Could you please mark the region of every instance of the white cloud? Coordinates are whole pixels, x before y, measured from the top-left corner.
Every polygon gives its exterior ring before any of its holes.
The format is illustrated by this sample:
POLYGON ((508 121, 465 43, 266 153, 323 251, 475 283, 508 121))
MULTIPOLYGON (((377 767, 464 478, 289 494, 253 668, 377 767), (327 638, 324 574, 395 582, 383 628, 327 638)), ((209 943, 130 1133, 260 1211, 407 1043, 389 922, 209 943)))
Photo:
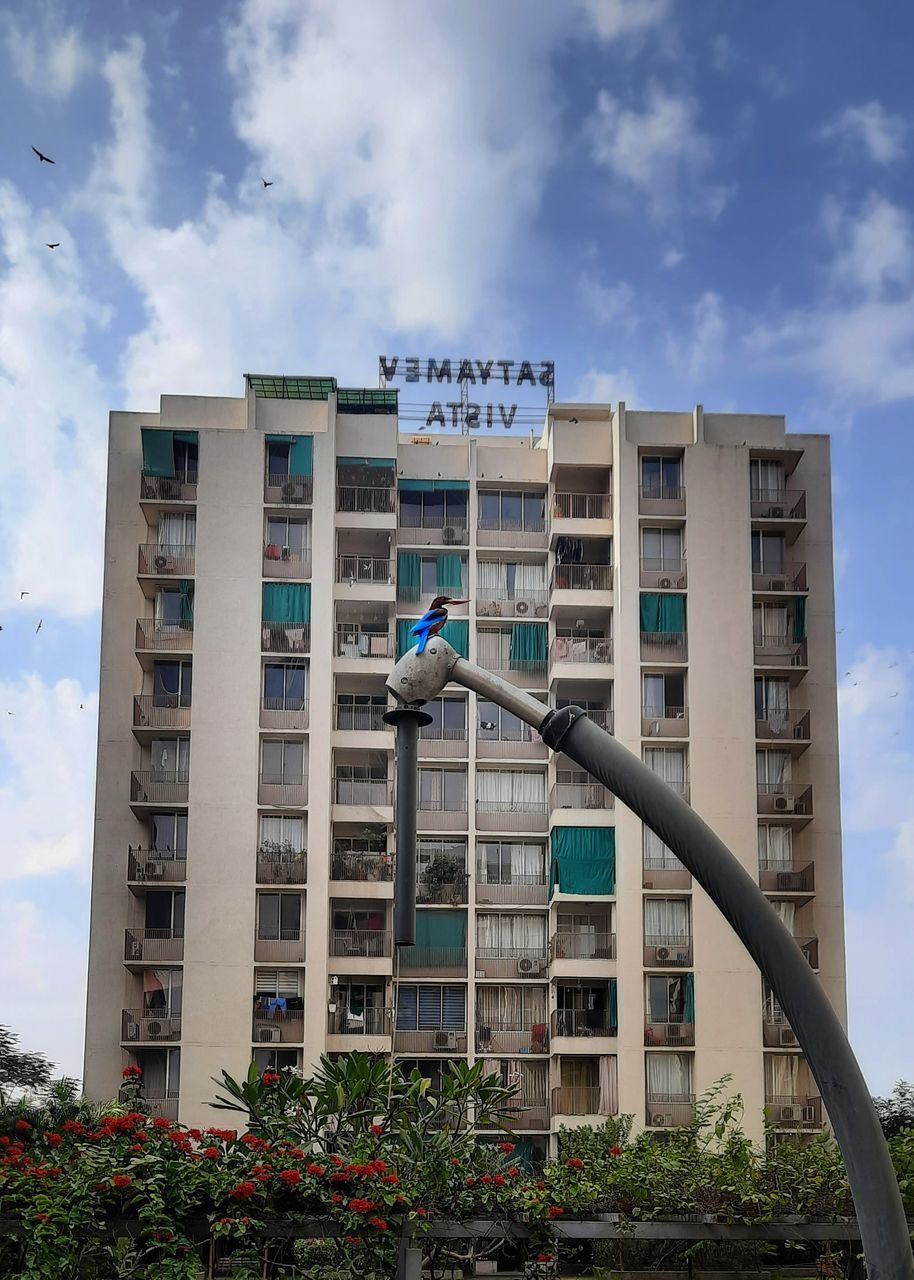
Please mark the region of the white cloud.
POLYGON ((871 194, 853 215, 837 200, 830 198, 823 203, 823 224, 835 247, 832 274, 838 286, 857 287, 869 296, 878 296, 887 286, 911 284, 914 265, 914 243, 911 214, 878 194, 871 194))
POLYGON ((622 399, 628 407, 635 407, 639 399, 638 389, 633 375, 625 367, 613 372, 589 368, 579 381, 570 399, 574 403, 588 403, 615 404, 622 399))
POLYGON ((668 345, 670 359, 683 375, 694 385, 722 360, 726 329, 723 300, 719 294, 713 291, 707 291, 698 298, 691 311, 691 323, 686 338, 672 338, 668 345))
POLYGON ((669 22, 671 17, 671 0, 583 0, 585 9, 592 21, 601 40, 612 41, 643 35, 649 31, 663 26, 669 22))
POLYGON ((907 122, 900 116, 891 114, 876 99, 864 104, 848 106, 820 130, 820 136, 824 139, 836 139, 862 152, 872 162, 885 166, 900 160, 906 155, 907 122))
POLYGON ((616 319, 629 326, 638 322, 634 312, 635 293, 631 285, 623 281, 616 285, 606 285, 596 275, 584 273, 580 276, 578 282, 578 295, 582 304, 596 324, 605 325, 616 319))
POLYGON ((70 870, 83 878, 88 877, 91 849, 97 719, 97 695, 85 693, 74 679, 63 679, 50 687, 36 675, 27 675, 18 681, 0 682, 0 760, 3 766, 0 788, 0 828, 3 832, 3 856, 0 862, 0 881, 55 875, 70 870))
POLYGON ((685 256, 684 252, 674 247, 670 247, 663 253, 662 264, 665 269, 673 269, 681 263, 685 256))
POLYGON ((735 52, 733 44, 729 36, 724 33, 720 33, 711 40, 711 64, 718 73, 724 73, 732 68, 735 58, 735 52))
POLYGON ((593 160, 621 184, 635 190, 646 198, 649 210, 656 217, 666 217, 681 204, 713 218, 719 215, 731 191, 722 185, 706 183, 705 176, 713 161, 714 151, 711 140, 699 129, 697 104, 693 99, 672 93, 653 80, 648 86, 642 110, 624 104, 621 98, 604 89, 598 93, 596 109, 587 126, 593 160))
POLYGON ((24 10, 18 14, 8 11, 0 13, 0 24, 14 74, 30 90, 41 95, 60 100, 68 97, 89 69, 91 61, 78 27, 65 25, 63 13, 56 3, 40 3, 29 9, 29 21, 24 18, 24 10))

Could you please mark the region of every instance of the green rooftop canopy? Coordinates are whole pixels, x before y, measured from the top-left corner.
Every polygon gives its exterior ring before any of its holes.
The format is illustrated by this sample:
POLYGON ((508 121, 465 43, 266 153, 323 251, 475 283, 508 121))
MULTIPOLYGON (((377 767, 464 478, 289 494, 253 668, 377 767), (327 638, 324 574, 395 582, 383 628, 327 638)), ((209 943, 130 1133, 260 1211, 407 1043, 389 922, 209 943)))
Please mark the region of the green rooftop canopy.
POLYGON ((398 410, 398 390, 338 388, 337 397, 337 411, 353 414, 396 414, 398 410))
POLYGON ((286 377, 270 375, 249 375, 246 376, 248 384, 258 398, 322 401, 328 400, 330 393, 336 390, 336 379, 320 377, 286 377))

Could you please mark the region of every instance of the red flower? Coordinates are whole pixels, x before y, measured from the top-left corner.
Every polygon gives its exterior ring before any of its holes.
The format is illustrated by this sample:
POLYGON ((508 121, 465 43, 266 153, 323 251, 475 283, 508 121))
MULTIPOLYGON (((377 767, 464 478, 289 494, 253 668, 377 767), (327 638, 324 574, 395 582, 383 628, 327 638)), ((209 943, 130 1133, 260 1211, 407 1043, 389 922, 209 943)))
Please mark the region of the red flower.
POLYGON ((384 1183, 395 1186, 399 1184, 400 1180, 398 1176, 394 1174, 385 1175, 382 1180, 384 1183))
POLYGON ((262 1083, 266 1086, 275 1086, 280 1082, 280 1078, 278 1074, 274 1072, 265 1072, 262 1077, 262 1083))
POLYGON ((476 1178, 471 1176, 466 1178, 465 1183, 466 1187, 472 1187, 476 1184, 476 1178))
POLYGON ((233 1188, 229 1193, 230 1197, 241 1200, 250 1198, 256 1191, 256 1184, 251 1181, 242 1181, 233 1188))
POLYGON ((16 1121, 15 1130, 22 1132, 30 1131, 32 1127, 30 1123, 23 1119, 16 1121))
POLYGON ((482 1184, 486 1185, 490 1184, 493 1180, 491 1175, 486 1174, 481 1176, 479 1180, 482 1184))
POLYGON ((289 1186, 295 1186, 301 1182, 301 1173, 297 1170, 284 1170, 279 1174, 280 1181, 289 1186))
POLYGON ((618 1157, 622 1155, 622 1148, 618 1146, 611 1147, 609 1152, 612 1157, 618 1157))
POLYGON ((331 1197, 331 1202, 335 1204, 342 1203, 343 1199, 342 1195, 339 1193, 333 1193, 331 1197))
POLYGON ((318 1165, 313 1163, 309 1163, 306 1168, 308 1173, 314 1176, 319 1177, 323 1176, 326 1171, 324 1166, 318 1165))
POLYGON ((377 1136, 381 1136, 383 1134, 383 1130, 382 1126, 376 1124, 370 1125, 370 1131, 373 1135, 377 1136))
POLYGON ((552 1263, 555 1259, 555 1254, 549 1253, 541 1253, 537 1255, 537 1261, 543 1263, 552 1263))
POLYGON ((339 1170, 332 1174, 330 1179, 331 1183, 337 1184, 349 1182, 352 1176, 348 1171, 339 1170))
POLYGON ((584 1164, 583 1160, 577 1157, 573 1157, 566 1160, 565 1165, 566 1168, 579 1170, 583 1168, 584 1164))
POLYGON ((160 1130, 166 1130, 170 1129, 171 1125, 170 1121, 164 1117, 155 1117, 153 1120, 153 1128, 160 1130))
POLYGON ((518 1177, 520 1172, 518 1168, 513 1166, 508 1169, 508 1175, 513 1178, 518 1177))
POLYGON ((141 1077, 143 1073, 141 1068, 137 1065, 129 1065, 122 1070, 122 1077, 124 1080, 128 1080, 141 1077))
POLYGON ((514 1152, 515 1148, 515 1144, 506 1141, 499 1144, 499 1150, 505 1154, 510 1154, 514 1152))
POLYGON ((208 1159, 216 1160, 221 1157, 221 1153, 218 1148, 211 1146, 204 1150, 203 1156, 208 1159))
POLYGON ((450 1162, 452 1166, 459 1166, 460 1162, 459 1158, 453 1157, 450 1162))
POLYGON ((63 1140, 61 1135, 56 1133, 50 1133, 46 1135, 47 1143, 53 1148, 57 1148, 61 1145, 63 1140))
POLYGON ((350 1235, 346 1235, 344 1238, 346 1243, 351 1246, 357 1246, 362 1244, 362 1239, 360 1236, 350 1235))
POLYGON ((541 1180, 536 1183, 536 1188, 541 1191, 545 1189, 545 1181, 541 1180))
POLYGON ((112 1186, 117 1189, 125 1189, 131 1186, 133 1180, 129 1175, 117 1174, 112 1179, 112 1186))
POLYGON ((36 1220, 40 1222, 44 1222, 48 1221, 50 1215, 47 1213, 37 1213, 34 1215, 36 1220))
POLYGON ((144 1150, 142 1144, 138 1143, 136 1144, 132 1144, 129 1148, 130 1153, 140 1153, 144 1150))
POLYGON ((237 1130, 230 1130, 214 1128, 210 1128, 205 1131, 206 1135, 226 1142, 234 1141, 237 1136, 237 1130))
POLYGON ((195 1142, 200 1142, 202 1138, 202 1131, 198 1129, 188 1129, 187 1136, 195 1142))
POLYGON ((388 1222, 378 1217, 373 1217, 368 1219, 369 1224, 382 1231, 388 1231, 388 1222))
POLYGON ((553 1205, 548 1208, 548 1215, 550 1219, 556 1219, 560 1217, 564 1214, 564 1209, 558 1206, 553 1205))
POLYGON ((494 1180, 493 1179, 495 1185, 500 1187, 505 1185, 505 1178, 501 1175, 495 1175, 494 1180))
POLYGON ((416 1215, 420 1217, 427 1217, 427 1210, 421 1207, 417 1207, 415 1211, 416 1215))
POLYGON ((349 1201, 348 1206, 351 1211, 357 1213, 369 1213, 374 1206, 369 1200, 362 1198, 354 1198, 349 1201))
POLYGON ((267 1142, 260 1138, 248 1133, 242 1136, 241 1141, 246 1145, 253 1150, 266 1150, 268 1146, 267 1142))

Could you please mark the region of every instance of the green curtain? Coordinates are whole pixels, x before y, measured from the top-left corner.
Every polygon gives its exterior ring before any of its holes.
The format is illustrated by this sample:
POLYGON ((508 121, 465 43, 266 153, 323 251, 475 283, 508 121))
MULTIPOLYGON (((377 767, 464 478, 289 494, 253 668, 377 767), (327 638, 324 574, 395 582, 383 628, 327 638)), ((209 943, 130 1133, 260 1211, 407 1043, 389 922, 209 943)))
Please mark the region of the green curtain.
POLYGON ((466 948, 466 916, 464 912, 456 911, 427 911, 417 910, 416 915, 416 947, 466 948))
POLYGON ((397 581, 398 593, 404 600, 418 600, 420 595, 421 577, 421 558, 419 554, 399 552, 397 562, 397 581))
POLYGON ((452 598, 460 598, 463 580, 461 558, 459 554, 449 553, 441 553, 436 558, 437 580, 438 594, 446 595, 452 598))
POLYGON ((684 988, 684 1022, 694 1025, 695 1015, 694 990, 694 974, 688 973, 683 976, 684 988))
POLYGON ((313 469, 313 438, 309 435, 294 437, 290 453, 290 474, 296 476, 311 476, 313 469))
POLYGON ((557 889, 564 893, 587 895, 615 894, 615 869, 616 865, 615 832, 614 827, 570 827, 560 826, 552 829, 551 837, 550 898, 557 889))
POLYGON ((337 464, 341 466, 361 466, 371 468, 378 468, 395 470, 396 466, 396 460, 389 458, 363 457, 354 457, 342 456, 337 458, 337 464))
MULTIPOLYGON (((610 978, 608 981, 608 1023, 611 1034, 617 1034, 618 1028, 618 1009, 617 978, 610 978)), ((690 979, 692 975, 687 975, 690 979)))
POLYGON ((640 596, 640 628, 643 633, 684 633, 686 629, 685 616, 685 596, 679 594, 653 593, 643 592, 640 596))
POLYGON ((182 622, 188 622, 193 620, 193 603, 191 593, 193 584, 187 580, 179 580, 180 604, 180 618, 182 622))
POLYGON ((399 486, 400 491, 417 492, 432 492, 434 489, 434 481, 425 479, 400 479, 399 486))
POLYGON ((177 431, 173 433, 173 440, 184 443, 197 445, 199 434, 197 431, 177 431))
POLYGON ((547 659, 548 627, 547 623, 516 623, 511 626, 510 662, 512 666, 533 663, 545 663, 547 659))
POLYGON ((792 627, 792 637, 794 642, 798 643, 806 638, 806 606, 807 602, 805 596, 796 596, 793 602, 792 627))
POLYGON ((311 622, 311 591, 310 584, 294 583, 264 583, 263 588, 263 605, 262 620, 266 623, 289 623, 295 625, 304 625, 311 622))
POLYGON ((406 478, 399 480, 399 489, 413 492, 433 492, 458 491, 467 492, 469 488, 469 481, 463 480, 440 480, 406 478))
POLYGON ((175 473, 173 435, 172 431, 142 428, 143 471, 147 476, 162 477, 174 477, 175 473))
MULTIPOLYGON (((444 639, 449 642, 461 657, 468 658, 469 624, 467 620, 449 620, 445 625, 441 633, 444 639)), ((399 658, 418 643, 417 637, 409 635, 410 630, 414 623, 415 619, 397 619, 397 654, 399 658)))

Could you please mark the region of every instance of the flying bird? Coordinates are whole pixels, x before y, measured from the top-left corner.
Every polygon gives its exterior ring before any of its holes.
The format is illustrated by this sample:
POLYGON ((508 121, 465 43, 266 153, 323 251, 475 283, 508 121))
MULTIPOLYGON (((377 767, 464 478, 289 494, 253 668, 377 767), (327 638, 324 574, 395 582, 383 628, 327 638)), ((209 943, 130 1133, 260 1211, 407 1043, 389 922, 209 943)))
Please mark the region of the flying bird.
POLYGON ((53 243, 46 243, 46 247, 52 250, 60 246, 60 242, 53 243))
POLYGON ((20 596, 19 594, 20 601, 26 596, 30 594, 30 592, 28 591, 20 591, 20 596))
POLYGON ((898 666, 897 661, 890 664, 889 663, 888 669, 892 669, 898 666))
POLYGON ((39 619, 38 625, 37 625, 35 634, 39 634, 37 633, 40 632, 43 622, 43 619, 39 619))
POLYGON ((268 181, 261 176, 261 180, 263 184, 264 189, 265 189, 275 184, 273 181, 268 181))
POLYGON ((33 145, 31 148, 40 161, 51 164, 55 164, 56 162, 46 155, 42 153, 36 148, 33 145))
POLYGON ((899 696, 899 691, 896 691, 890 695, 891 699, 899 696))
POLYGON ((79 705, 79 709, 84 709, 84 704, 80 703, 79 705))
POLYGON ((442 596, 436 596, 425 614, 414 625, 410 630, 409 634, 419 636, 419 641, 416 653, 421 654, 425 651, 427 642, 430 637, 438 635, 448 620, 447 605, 452 605, 468 603, 468 600, 457 600, 442 596))

